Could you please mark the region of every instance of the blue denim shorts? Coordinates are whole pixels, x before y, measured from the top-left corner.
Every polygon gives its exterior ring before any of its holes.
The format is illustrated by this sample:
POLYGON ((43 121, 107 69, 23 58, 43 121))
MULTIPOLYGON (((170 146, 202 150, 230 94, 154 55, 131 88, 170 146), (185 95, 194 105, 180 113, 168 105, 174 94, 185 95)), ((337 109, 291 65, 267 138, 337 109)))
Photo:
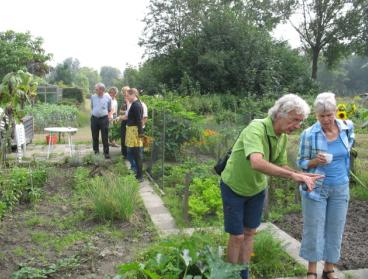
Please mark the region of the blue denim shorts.
POLYGON ((244 231, 244 227, 248 228, 253 229, 257 228, 261 223, 263 207, 265 195, 265 190, 264 190, 257 194, 249 197, 241 196, 232 191, 230 187, 221 180, 220 185, 223 204, 225 232, 229 233, 233 235, 241 235, 244 231))

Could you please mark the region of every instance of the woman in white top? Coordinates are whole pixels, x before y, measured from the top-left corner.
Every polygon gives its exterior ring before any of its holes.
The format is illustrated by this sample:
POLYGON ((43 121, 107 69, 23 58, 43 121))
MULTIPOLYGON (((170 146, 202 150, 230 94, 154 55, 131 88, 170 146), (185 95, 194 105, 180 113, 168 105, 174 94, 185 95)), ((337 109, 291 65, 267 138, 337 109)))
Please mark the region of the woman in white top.
POLYGON ((111 98, 111 107, 112 119, 116 119, 118 111, 118 103, 116 97, 118 93, 118 89, 115 87, 111 87, 108 92, 111 98))
POLYGON ((118 147, 118 146, 115 141, 116 140, 111 137, 113 136, 112 129, 114 125, 114 123, 118 115, 118 103, 116 97, 118 93, 118 88, 116 87, 111 87, 108 91, 109 94, 111 98, 111 113, 112 125, 110 125, 109 140, 110 145, 114 147, 118 147))

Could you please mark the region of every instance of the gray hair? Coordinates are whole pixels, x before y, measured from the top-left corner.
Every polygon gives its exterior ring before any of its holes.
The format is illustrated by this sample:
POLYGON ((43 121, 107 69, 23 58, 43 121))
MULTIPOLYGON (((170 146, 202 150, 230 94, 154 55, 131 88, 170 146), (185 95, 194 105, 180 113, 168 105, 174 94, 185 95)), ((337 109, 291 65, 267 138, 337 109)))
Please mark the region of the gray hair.
POLYGON ((105 89, 105 85, 102 83, 100 82, 96 84, 95 87, 96 88, 103 88, 104 91, 105 89))
POLYGON ((314 104, 314 110, 317 114, 325 112, 335 112, 337 107, 336 108, 336 103, 335 94, 331 92, 322 92, 324 93, 320 93, 316 98, 314 104))
POLYGON ((108 92, 113 91, 116 93, 114 94, 118 94, 118 88, 114 86, 112 87, 110 87, 108 91, 108 92))
POLYGON ((286 94, 280 98, 275 102, 274 106, 269 109, 268 114, 271 118, 273 120, 278 116, 283 117, 287 117, 289 112, 294 111, 298 114, 302 114, 304 119, 307 118, 310 112, 310 108, 308 104, 301 98, 298 96, 294 94, 286 94))

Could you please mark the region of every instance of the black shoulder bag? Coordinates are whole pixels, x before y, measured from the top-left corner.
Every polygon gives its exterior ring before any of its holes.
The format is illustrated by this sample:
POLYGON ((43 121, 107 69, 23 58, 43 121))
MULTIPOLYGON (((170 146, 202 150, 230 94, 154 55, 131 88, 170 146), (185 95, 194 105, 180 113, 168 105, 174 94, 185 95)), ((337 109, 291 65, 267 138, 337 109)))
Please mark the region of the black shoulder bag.
MULTIPOLYGON (((229 159, 232 152, 232 149, 236 142, 240 136, 240 133, 239 135, 234 143, 231 148, 227 151, 225 155, 218 160, 214 167, 215 172, 219 175, 221 175, 221 174, 225 168, 228 160, 229 159)), ((261 122, 263 125, 265 129, 269 146, 269 161, 271 160, 272 148, 269 137, 267 134, 267 132, 265 124, 262 122, 261 122)))

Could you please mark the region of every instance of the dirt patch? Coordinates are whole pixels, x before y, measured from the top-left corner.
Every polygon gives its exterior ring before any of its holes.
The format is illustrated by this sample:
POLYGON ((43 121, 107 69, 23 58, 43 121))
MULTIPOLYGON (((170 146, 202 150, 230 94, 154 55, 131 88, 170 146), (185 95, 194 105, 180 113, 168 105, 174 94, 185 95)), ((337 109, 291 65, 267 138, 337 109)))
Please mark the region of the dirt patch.
MULTIPOLYGON (((364 268, 368 268, 368 232, 367 228, 368 220, 368 201, 351 200, 349 206, 348 214, 343 239, 341 253, 341 258, 337 266, 342 270, 348 270, 364 268)), ((303 223, 301 214, 293 213, 284 216, 282 220, 274 223, 279 227, 295 238, 301 241, 303 223)))
POLYGON ((0 278, 9 278, 11 274, 18 270, 21 264, 28 267, 40 268, 44 270, 56 263, 59 267, 57 272, 51 274, 49 278, 102 278, 106 275, 116 275, 116 265, 132 260, 135 254, 151 243, 155 233, 148 215, 142 205, 130 222, 99 223, 92 219, 89 213, 84 211, 82 206, 83 200, 79 201, 72 196, 73 175, 74 169, 70 167, 59 167, 53 173, 44 187, 45 192, 43 200, 32 208, 26 205, 22 205, 12 212, 8 214, 0 224, 0 278))

